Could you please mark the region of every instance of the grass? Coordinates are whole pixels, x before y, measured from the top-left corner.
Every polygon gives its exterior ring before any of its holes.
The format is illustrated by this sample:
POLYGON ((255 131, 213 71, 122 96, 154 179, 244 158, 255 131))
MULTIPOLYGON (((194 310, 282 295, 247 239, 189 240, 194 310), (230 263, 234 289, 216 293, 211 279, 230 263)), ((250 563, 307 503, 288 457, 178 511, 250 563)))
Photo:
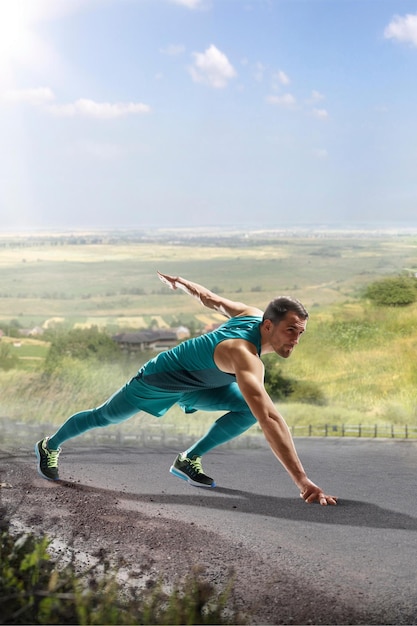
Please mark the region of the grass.
POLYGON ((349 411, 350 419, 342 418, 347 423, 357 423, 382 420, 386 422, 416 424, 415 388, 417 377, 417 364, 415 360, 415 353, 417 346, 417 333, 415 329, 415 321, 417 317, 417 306, 413 305, 404 310, 399 308, 377 309, 364 305, 354 307, 336 307, 324 317, 309 321, 308 329, 292 359, 285 362, 285 373, 296 378, 313 382, 324 391, 330 411, 338 407, 349 411))
POLYGON ((20 358, 28 358, 41 359, 45 358, 49 348, 49 342, 43 341, 42 340, 23 337, 19 338, 3 337, 2 340, 3 343, 9 344, 11 351, 20 358))

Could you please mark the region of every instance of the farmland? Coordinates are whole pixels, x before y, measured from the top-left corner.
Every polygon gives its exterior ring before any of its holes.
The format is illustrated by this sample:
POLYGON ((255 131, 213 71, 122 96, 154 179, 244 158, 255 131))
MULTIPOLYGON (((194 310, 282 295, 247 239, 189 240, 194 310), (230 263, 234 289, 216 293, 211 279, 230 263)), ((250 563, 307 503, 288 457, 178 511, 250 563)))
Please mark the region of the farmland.
POLYGON ((198 315, 204 315, 204 323, 217 320, 216 316, 198 309, 192 301, 180 293, 172 293, 157 281, 156 270, 183 275, 231 297, 263 307, 275 296, 284 293, 297 297, 309 307, 323 310, 332 305, 355 301, 364 286, 380 276, 398 273, 405 268, 417 267, 416 236, 365 236, 313 234, 309 236, 267 236, 203 237, 199 243, 177 234, 175 238, 166 236, 151 242, 139 238, 126 241, 112 237, 85 237, 80 243, 70 243, 66 237, 53 239, 46 237, 20 239, 0 238, 0 322, 18 318, 22 326, 44 325, 57 320, 69 325, 84 324, 113 328, 146 326, 156 316, 161 326, 193 319, 201 325, 198 315))

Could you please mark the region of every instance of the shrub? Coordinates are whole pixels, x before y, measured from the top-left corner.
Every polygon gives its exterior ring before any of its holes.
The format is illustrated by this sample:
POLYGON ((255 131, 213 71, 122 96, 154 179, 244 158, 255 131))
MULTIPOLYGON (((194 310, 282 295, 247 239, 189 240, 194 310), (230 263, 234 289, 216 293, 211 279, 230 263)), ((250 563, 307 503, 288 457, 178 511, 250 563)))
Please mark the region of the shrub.
POLYGON ((320 406, 324 406, 327 404, 327 400, 322 390, 316 383, 309 381, 293 381, 292 391, 289 397, 289 401, 297 403, 308 404, 320 406))
POLYGON ((372 283, 365 290, 365 297, 380 306, 405 306, 414 303, 417 299, 417 279, 409 276, 398 276, 396 277, 388 277, 372 283))
POLYGON ((280 366, 273 360, 273 355, 270 355, 272 359, 267 356, 263 358, 265 365, 265 388, 273 401, 277 402, 285 399, 296 402, 322 405, 326 405, 326 399, 323 393, 317 384, 309 381, 300 381, 292 378, 288 378, 283 375, 280 366))
POLYGON ((292 393, 293 385, 293 381, 283 375, 280 367, 271 356, 274 355, 268 355, 262 358, 265 364, 265 389, 274 401, 278 401, 287 397, 292 393))
POLYGON ((83 329, 76 329, 65 332, 61 331, 54 334, 51 339, 51 344, 45 362, 45 370, 48 372, 54 371, 65 358, 70 358, 80 360, 94 359, 103 362, 107 362, 120 359, 121 355, 120 347, 105 333, 100 331, 97 327, 83 329))
POLYGON ((17 366, 18 358, 14 353, 13 355, 10 345, 5 343, 0 343, 0 369, 7 370, 12 369, 17 366))

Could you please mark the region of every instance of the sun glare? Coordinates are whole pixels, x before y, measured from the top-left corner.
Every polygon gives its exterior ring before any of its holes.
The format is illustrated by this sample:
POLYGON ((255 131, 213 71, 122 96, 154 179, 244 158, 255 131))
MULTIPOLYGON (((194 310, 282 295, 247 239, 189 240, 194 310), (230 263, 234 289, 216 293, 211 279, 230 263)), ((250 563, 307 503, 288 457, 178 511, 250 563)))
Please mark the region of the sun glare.
POLYGON ((24 8, 27 5, 22 5, 14 0, 2 0, 0 3, 0 53, 2 61, 6 58, 13 58, 15 54, 25 47, 25 36, 29 20, 27 14, 24 8))
POLYGON ((0 0, 0 80, 9 80, 17 66, 31 65, 35 63, 42 49, 42 44, 36 34, 35 29, 36 22, 40 15, 42 4, 35 0, 30 1, 24 0, 0 0))

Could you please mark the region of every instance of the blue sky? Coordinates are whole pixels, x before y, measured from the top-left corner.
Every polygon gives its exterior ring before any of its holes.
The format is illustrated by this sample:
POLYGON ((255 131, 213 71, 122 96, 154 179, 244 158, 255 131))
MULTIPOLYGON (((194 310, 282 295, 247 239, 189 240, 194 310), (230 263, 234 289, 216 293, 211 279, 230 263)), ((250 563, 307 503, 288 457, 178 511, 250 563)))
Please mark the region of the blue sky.
POLYGON ((0 0, 0 206, 3 231, 51 229, 127 229, 218 226, 254 228, 277 228, 292 225, 361 223, 417 223, 417 1, 405 0, 0 0))

